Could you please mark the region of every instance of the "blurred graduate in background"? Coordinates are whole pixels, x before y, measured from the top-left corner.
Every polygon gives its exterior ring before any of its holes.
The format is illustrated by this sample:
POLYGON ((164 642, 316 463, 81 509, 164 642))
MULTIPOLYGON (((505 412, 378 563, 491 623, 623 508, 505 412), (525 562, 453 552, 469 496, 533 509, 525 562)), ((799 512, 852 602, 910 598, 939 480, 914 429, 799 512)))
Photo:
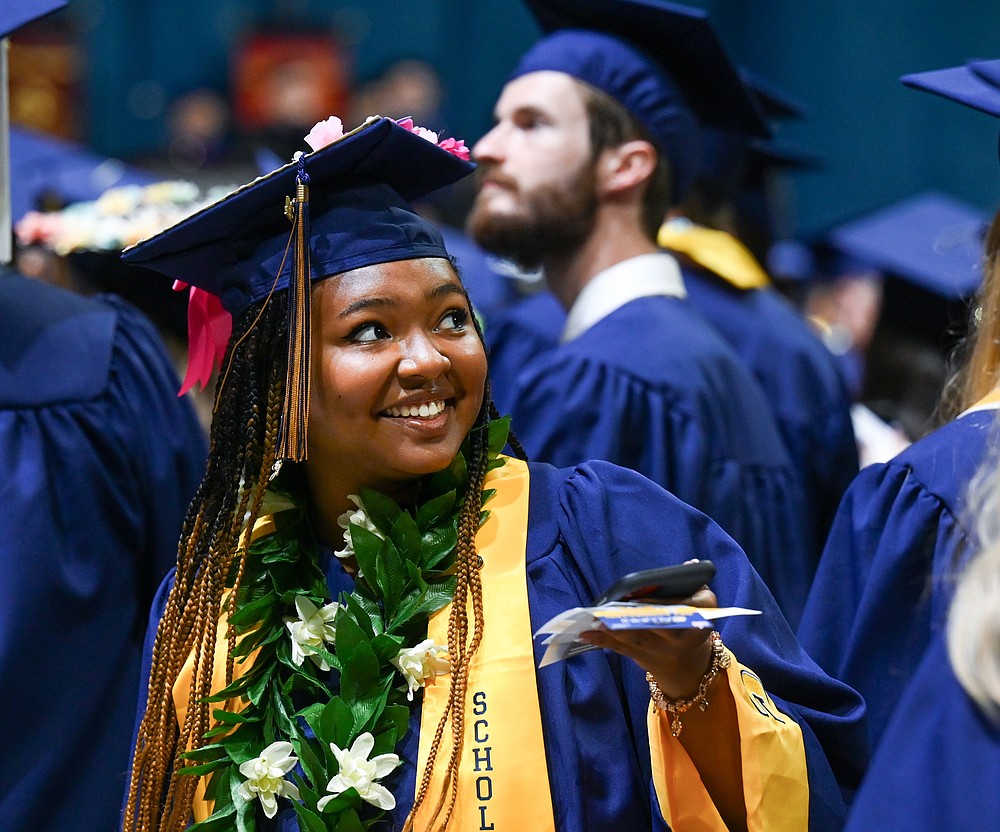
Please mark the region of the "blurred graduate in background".
POLYGON ((537 0, 529 5, 548 34, 523 57, 496 104, 497 125, 472 148, 481 178, 468 227, 480 246, 529 266, 543 266, 546 282, 565 310, 558 345, 526 357, 522 309, 510 311, 522 321, 503 343, 515 345, 519 358, 503 357, 501 343, 489 337, 499 407, 508 407, 528 455, 560 465, 601 457, 641 472, 713 518, 740 542, 791 620, 797 619, 813 571, 815 540, 801 485, 760 388, 735 352, 688 301, 677 259, 657 247, 656 234, 669 207, 679 201, 697 172, 700 136, 696 118, 741 132, 767 134, 770 130, 701 12, 652 2, 576 3, 537 0))
MULTIPOLYGON (((4 519, 0 535, 0 676, 0 728, 11 749, 0 764, 0 816, 10 832, 113 829, 118 821, 128 753, 146 613, 158 583, 175 558, 177 537, 187 505, 197 486, 206 451, 203 435, 187 400, 177 398, 178 380, 153 326, 132 307, 111 296, 89 299, 25 277, 9 267, 11 237, 9 203, 1 197, 0 248, 0 443, 0 497, 4 519)), ((27 22, 65 6, 63 0, 8 0, 0 9, 0 35, 5 37, 27 22)), ((6 41, 0 43, 0 80, 6 90, 6 41)), ((60 189, 58 155, 54 154, 45 165, 60 189)), ((8 147, 5 110, 0 128, 0 150, 8 147)), ((19 144, 14 140, 13 171, 19 176, 19 144)), ((5 192, 10 180, 4 163, 0 184, 5 192)))
MULTIPOLYGON (((745 230, 759 253, 769 249, 775 220, 766 190, 774 167, 815 165, 813 158, 775 140, 725 131, 705 129, 702 166, 686 198, 660 230, 657 242, 680 260, 690 301, 734 349, 764 391, 782 438, 805 489, 806 511, 814 528, 811 557, 815 567, 840 498, 858 469, 857 449, 851 421, 849 396, 832 356, 799 313, 777 290, 755 254, 738 235, 745 230)), ((801 113, 803 109, 757 78, 747 83, 766 114, 773 119, 801 113)))
MULTIPOLYGON (((967 519, 966 491, 974 473, 997 443, 998 380, 1000 332, 1000 213, 986 236, 981 286, 969 337, 971 349, 953 385, 955 395, 950 407, 960 414, 889 461, 865 467, 846 492, 833 526, 799 631, 803 644, 827 671, 857 688, 868 702, 873 746, 879 742, 930 642, 942 632, 952 595, 954 573, 977 546, 974 530, 967 519)), ((906 85, 932 92, 1000 117, 1000 61, 970 62, 962 67, 903 76, 906 85)), ((940 229, 940 201, 920 200, 903 207, 902 216, 910 218, 909 227, 926 229, 931 239, 913 240, 913 246, 933 261, 935 250, 944 253, 931 229, 940 229), (929 226, 914 219, 929 212, 935 221, 929 226)), ((964 284, 951 277, 946 284, 955 301, 968 289, 969 259, 957 257, 964 284)), ((949 240, 971 240, 967 214, 949 240)), ((929 310, 940 322, 947 302, 941 297, 929 310)), ((939 294, 946 287, 938 280, 931 284, 939 294)), ((941 277, 931 263, 923 272, 941 277)), ((934 701, 933 696, 920 702, 924 708, 934 701)), ((948 821, 947 828, 964 828, 948 821)), ((905 307, 895 317, 905 316, 905 307)))

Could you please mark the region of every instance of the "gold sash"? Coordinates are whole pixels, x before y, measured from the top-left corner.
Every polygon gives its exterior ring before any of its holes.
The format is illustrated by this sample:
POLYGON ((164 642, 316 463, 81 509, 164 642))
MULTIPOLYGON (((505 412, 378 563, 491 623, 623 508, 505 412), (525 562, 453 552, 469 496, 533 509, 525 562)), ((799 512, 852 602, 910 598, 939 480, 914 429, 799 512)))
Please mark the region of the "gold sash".
POLYGON ((737 239, 729 233, 693 224, 667 221, 659 230, 657 243, 664 248, 685 255, 699 265, 714 273, 736 288, 743 290, 760 288, 770 285, 770 279, 751 252, 737 239))
MULTIPOLYGON (((525 462, 508 458, 505 466, 490 473, 485 487, 497 490, 488 507, 492 514, 477 535, 477 548, 484 561, 482 572, 486 626, 483 640, 469 672, 465 741, 459 773, 458 796, 450 828, 456 832, 520 830, 555 832, 535 674, 525 566, 527 534, 529 476, 525 462)), ((416 783, 421 781, 435 727, 444 711, 449 687, 443 678, 439 684, 425 688, 416 783)), ((418 814, 415 828, 424 831, 440 796, 441 778, 436 776, 418 814)), ((446 645, 450 604, 431 617, 428 623, 428 637, 446 645)), ((437 771, 441 771, 450 754, 451 740, 446 734, 438 753, 437 771)))

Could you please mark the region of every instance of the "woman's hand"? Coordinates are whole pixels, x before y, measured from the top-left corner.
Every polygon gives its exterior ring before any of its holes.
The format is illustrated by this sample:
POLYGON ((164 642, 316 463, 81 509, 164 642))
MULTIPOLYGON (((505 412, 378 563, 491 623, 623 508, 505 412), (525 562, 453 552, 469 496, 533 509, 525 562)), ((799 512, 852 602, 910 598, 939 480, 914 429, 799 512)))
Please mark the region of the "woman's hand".
MULTIPOLYGON (((747 816, 742 777, 741 739, 734 700, 723 671, 709 686, 706 697, 711 706, 707 711, 694 706, 683 714, 683 730, 676 739, 683 745, 728 829, 734 832, 747 830, 747 816)), ((652 675, 666 699, 692 699, 698 692, 700 684, 711 664, 711 629, 654 629, 610 631, 603 628, 580 635, 582 639, 630 658, 652 675)), ((701 607, 717 607, 716 595, 705 585, 688 599, 657 599, 656 603, 675 603, 701 607)))
MULTIPOLYGON (((691 698, 697 693, 699 684, 709 667, 711 659, 710 629, 650 629, 609 631, 603 625, 601 629, 589 631, 580 635, 583 640, 631 658, 644 670, 652 674, 664 695, 669 699, 691 698)), ((674 603, 700 607, 717 607, 716 595, 706 586, 687 599, 655 599, 657 604, 674 603)))

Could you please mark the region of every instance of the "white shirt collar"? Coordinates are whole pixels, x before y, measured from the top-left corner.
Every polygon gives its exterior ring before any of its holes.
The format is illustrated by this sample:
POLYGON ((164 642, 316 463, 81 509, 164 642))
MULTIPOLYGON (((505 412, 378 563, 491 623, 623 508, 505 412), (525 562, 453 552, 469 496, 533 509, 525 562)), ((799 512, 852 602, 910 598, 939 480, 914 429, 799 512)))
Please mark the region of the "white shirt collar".
POLYGON ((631 301, 644 297, 661 296, 684 298, 687 294, 679 266, 675 258, 663 251, 636 256, 618 263, 598 273, 584 287, 570 309, 561 338, 561 342, 567 342, 579 336, 604 318, 631 301))

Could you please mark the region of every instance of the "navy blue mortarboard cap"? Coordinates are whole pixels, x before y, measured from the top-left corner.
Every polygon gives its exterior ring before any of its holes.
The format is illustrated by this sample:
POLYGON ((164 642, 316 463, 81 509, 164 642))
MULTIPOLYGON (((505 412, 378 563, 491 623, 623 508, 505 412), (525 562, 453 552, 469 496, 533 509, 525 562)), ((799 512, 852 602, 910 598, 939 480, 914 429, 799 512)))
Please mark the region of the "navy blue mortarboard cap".
POLYGON ((23 26, 33 21, 65 7, 67 4, 67 0, 4 0, 3 4, 0 4, 0 38, 7 37, 23 26))
MULTIPOLYGON (((973 108, 995 117, 1000 117, 1000 60, 971 60, 961 66, 906 75, 900 79, 903 84, 912 88, 932 93, 973 108)), ((998 142, 998 152, 1000 152, 1000 142, 998 142)))
POLYGON ((257 179, 165 231, 124 251, 124 260, 159 272, 217 295, 226 309, 235 315, 273 291, 288 288, 293 258, 285 255, 292 227, 285 213, 285 198, 295 196, 300 164, 309 178, 309 242, 312 280, 373 264, 416 258, 448 256, 438 229, 415 213, 408 203, 471 173, 474 166, 387 118, 376 118, 331 144, 257 179))
POLYGON ((974 294, 980 285, 984 233, 989 219, 983 212, 944 194, 928 192, 907 199, 833 229, 828 235, 828 242, 840 252, 937 295, 952 299, 967 298, 974 294))
POLYGON ((995 117, 1000 117, 1000 60, 972 60, 961 66, 904 75, 900 79, 903 84, 912 88, 932 93, 968 106, 995 117))
MULTIPOLYGON (((702 161, 699 177, 735 193, 751 179, 768 170, 779 168, 792 169, 807 169, 820 167, 818 158, 801 148, 773 137, 763 137, 743 131, 723 130, 707 126, 702 133, 702 161)), ((803 104, 780 88, 745 68, 740 68, 739 74, 748 93, 757 103, 761 112, 769 119, 802 118, 807 110, 803 104)))
POLYGON ((546 35, 522 57, 511 78, 538 71, 561 71, 607 94, 625 108, 645 128, 672 165, 678 197, 698 166, 699 140, 695 119, 706 125, 762 137, 771 135, 767 124, 714 33, 704 11, 651 0, 528 0, 529 6, 546 35))
POLYGON ((705 129, 702 133, 703 154, 696 180, 734 196, 745 187, 757 185, 767 172, 777 170, 819 170, 822 166, 822 161, 818 156, 795 144, 784 140, 751 138, 725 131, 705 129))

